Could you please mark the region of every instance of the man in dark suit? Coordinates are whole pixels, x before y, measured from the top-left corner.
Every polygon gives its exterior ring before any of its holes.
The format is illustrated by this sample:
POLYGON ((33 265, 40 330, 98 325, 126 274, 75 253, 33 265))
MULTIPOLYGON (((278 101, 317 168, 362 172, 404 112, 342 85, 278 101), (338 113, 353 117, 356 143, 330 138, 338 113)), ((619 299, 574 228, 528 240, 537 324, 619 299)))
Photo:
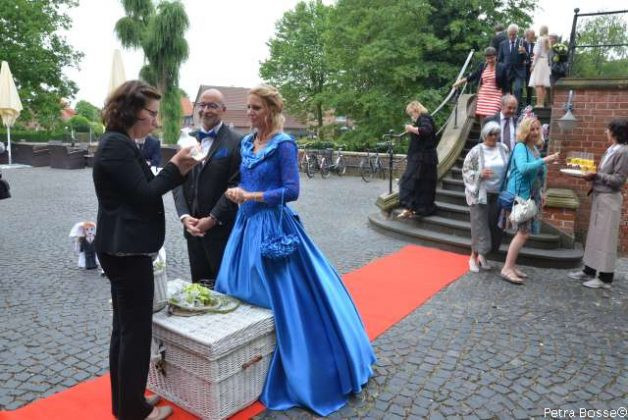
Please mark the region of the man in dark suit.
POLYGON ((491 39, 490 46, 491 46, 495 49, 498 54, 499 52, 500 44, 504 41, 508 39, 504 26, 505 25, 499 24, 498 24, 494 26, 495 36, 491 39))
POLYGON ((237 213, 237 205, 223 195, 227 188, 235 187, 239 184, 240 146, 241 136, 222 123, 222 117, 226 109, 222 93, 215 89, 208 89, 202 93, 195 107, 202 125, 198 131, 190 134, 196 137, 207 156, 190 174, 184 184, 173 191, 177 212, 184 227, 184 235, 187 241, 192 281, 197 282, 203 280, 212 288, 222 260, 223 253, 237 213))
POLYGON ((500 124, 501 131, 500 140, 503 143, 512 151, 516 143, 516 132, 517 124, 516 113, 518 106, 518 101, 513 95, 507 94, 502 97, 502 104, 500 112, 484 119, 483 124, 485 124, 490 121, 494 121, 500 124))
POLYGON ((501 42, 498 54, 498 63, 504 64, 506 71, 506 75, 508 82, 508 92, 514 94, 520 104, 521 101, 522 90, 525 84, 527 52, 527 41, 517 37, 518 25, 510 24, 507 31, 508 39, 501 42))
POLYGON ((135 141, 142 155, 147 162, 150 167, 159 167, 161 163, 161 148, 160 141, 156 138, 149 135, 143 139, 136 139, 135 141))
POLYGON ((526 52, 527 52, 525 84, 526 88, 526 105, 531 105, 532 96, 533 92, 533 88, 529 86, 529 82, 531 73, 531 67, 534 56, 535 37, 535 32, 531 27, 525 31, 525 39, 527 43, 526 52))

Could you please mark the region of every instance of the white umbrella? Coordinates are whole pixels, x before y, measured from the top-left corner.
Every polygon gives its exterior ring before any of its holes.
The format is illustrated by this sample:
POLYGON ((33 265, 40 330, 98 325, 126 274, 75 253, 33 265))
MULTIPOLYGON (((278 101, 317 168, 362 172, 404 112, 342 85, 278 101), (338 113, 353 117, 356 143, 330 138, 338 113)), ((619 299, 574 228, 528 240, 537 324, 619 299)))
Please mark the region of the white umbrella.
POLYGON ((116 49, 114 52, 111 72, 108 93, 107 91, 107 95, 111 94, 113 91, 126 81, 126 77, 120 50, 116 49))
POLYGON ((12 165, 11 148, 10 127, 13 125, 23 108, 15 84, 8 64, 6 61, 2 61, 0 73, 0 115, 4 124, 7 128, 8 153, 9 165, 12 165))

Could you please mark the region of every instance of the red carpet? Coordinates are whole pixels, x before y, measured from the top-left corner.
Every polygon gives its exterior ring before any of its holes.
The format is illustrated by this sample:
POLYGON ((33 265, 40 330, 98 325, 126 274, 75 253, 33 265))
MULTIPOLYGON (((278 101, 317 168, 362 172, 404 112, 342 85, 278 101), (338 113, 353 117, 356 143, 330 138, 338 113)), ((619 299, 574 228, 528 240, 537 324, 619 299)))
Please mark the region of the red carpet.
MULTIPOLYGON (((440 290, 468 271, 467 256, 450 253, 434 249, 415 246, 407 246, 396 253, 376 260, 359 269, 344 276, 344 280, 366 325, 371 341, 402 319, 440 290)), ((34 402, 17 410, 0 412, 0 420, 72 420, 76 419, 107 420, 114 419, 109 410, 110 405, 109 376, 105 375, 88 381, 49 397, 34 402)), ((236 414, 232 419, 247 419, 263 411, 265 406, 258 402, 236 414)), ((174 420, 195 419, 196 417, 175 406, 174 415, 170 418, 174 420)))

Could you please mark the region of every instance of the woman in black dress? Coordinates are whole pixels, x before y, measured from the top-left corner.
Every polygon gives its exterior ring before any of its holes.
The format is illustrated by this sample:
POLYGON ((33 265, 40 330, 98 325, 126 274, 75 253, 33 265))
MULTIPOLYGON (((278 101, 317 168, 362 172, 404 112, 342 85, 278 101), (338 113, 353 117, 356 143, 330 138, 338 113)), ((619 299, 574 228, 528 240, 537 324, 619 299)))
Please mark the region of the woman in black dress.
POLYGON ((435 213, 436 209, 434 202, 437 179, 437 171, 438 159, 436 149, 437 143, 435 125, 433 120, 425 107, 417 101, 411 101, 406 108, 406 112, 412 119, 414 123, 405 126, 405 131, 410 134, 410 142, 407 154, 407 164, 405 172, 400 182, 399 200, 404 209, 397 217, 401 218, 407 218, 413 215, 428 216, 435 213))

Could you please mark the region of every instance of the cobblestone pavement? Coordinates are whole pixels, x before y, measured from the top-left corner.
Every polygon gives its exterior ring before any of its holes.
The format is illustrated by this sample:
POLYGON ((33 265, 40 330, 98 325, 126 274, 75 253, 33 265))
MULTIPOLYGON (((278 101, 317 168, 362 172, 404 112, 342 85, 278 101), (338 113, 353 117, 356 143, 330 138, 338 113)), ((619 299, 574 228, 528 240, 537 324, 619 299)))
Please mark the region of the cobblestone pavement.
MULTIPOLYGON (((566 278, 567 270, 526 268, 531 278, 522 288, 503 282, 493 273, 466 274, 378 338, 374 344, 378 359, 376 374, 364 391, 331 418, 542 418, 546 409, 575 409, 578 418, 581 409, 618 409, 628 402, 627 360, 628 260, 619 261, 617 280, 609 291, 587 289, 566 278)), ((93 271, 78 270, 68 234, 74 222, 95 218, 96 203, 89 169, 71 171, 40 168, 3 170, 3 176, 11 183, 13 198, 0 201, 0 409, 12 410, 41 397, 47 396, 106 371, 111 317, 108 282, 93 271)), ((373 201, 388 186, 383 180, 365 184, 358 178, 302 179, 301 199, 295 204, 308 231, 342 274, 361 266, 375 258, 398 250, 407 243, 383 235, 368 226, 367 215, 374 211, 373 201)), ((168 277, 189 277, 185 245, 171 197, 166 197, 168 277)), ((303 410, 296 409, 283 412, 266 412, 258 418, 306 418, 314 416, 303 410)))

